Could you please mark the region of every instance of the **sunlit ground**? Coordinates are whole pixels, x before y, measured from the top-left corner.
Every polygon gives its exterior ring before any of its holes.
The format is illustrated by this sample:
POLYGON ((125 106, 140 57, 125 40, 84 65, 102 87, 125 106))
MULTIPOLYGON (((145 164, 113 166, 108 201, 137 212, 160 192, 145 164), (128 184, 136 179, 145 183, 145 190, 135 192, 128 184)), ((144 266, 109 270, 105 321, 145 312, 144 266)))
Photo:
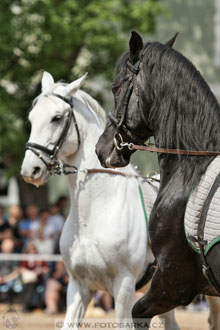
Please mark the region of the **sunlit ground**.
MULTIPOLYGON (((12 308, 17 312, 8 313, 8 306, 3 304, 0 307, 0 330, 8 329, 37 330, 55 330, 55 320, 64 320, 64 314, 50 315, 45 315, 45 313, 40 310, 37 310, 31 313, 24 313, 20 312, 20 305, 13 305, 12 308)), ((208 311, 193 311, 178 309, 176 312, 176 318, 178 323, 181 330, 208 330, 208 324, 207 320, 208 316, 208 311)), ((106 314, 103 310, 90 306, 87 311, 86 318, 99 318, 103 319, 105 317, 111 319, 114 317, 114 313, 110 313, 106 314)), ((154 317, 154 327, 151 328, 151 330, 156 329, 161 329, 161 327, 155 327, 155 324, 160 323, 158 319, 154 317)), ((109 327, 105 329, 110 329, 109 327)))

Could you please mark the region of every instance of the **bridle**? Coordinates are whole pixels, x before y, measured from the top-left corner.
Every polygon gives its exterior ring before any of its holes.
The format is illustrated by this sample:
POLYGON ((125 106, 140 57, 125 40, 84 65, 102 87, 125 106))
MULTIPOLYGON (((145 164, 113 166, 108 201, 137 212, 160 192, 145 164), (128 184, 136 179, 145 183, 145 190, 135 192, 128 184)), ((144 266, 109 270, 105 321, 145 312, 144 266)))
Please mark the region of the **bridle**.
MULTIPOLYGON (((113 141, 115 146, 117 150, 121 151, 126 145, 131 151, 131 142, 130 144, 123 141, 122 134, 119 132, 122 131, 128 136, 132 136, 125 124, 126 115, 133 89, 137 99, 137 107, 139 111, 139 102, 140 104, 139 98, 140 94, 139 92, 137 80, 137 76, 140 70, 140 64, 142 63, 146 49, 146 47, 141 54, 138 61, 133 65, 128 58, 125 66, 129 71, 129 75, 127 76, 126 83, 124 87, 124 92, 121 98, 121 101, 116 109, 116 115, 111 111, 108 116, 111 122, 115 124, 117 130, 113 137, 113 141), (119 107, 120 109, 122 111, 119 111, 119 107)), ((132 138, 133 140, 136 138, 132 138)), ((140 139, 136 139, 137 141, 140 139)))
POLYGON ((68 165, 57 159, 57 155, 63 144, 65 140, 72 120, 75 126, 76 131, 78 140, 78 148, 81 142, 80 138, 80 134, 78 126, 73 109, 74 107, 73 98, 69 99, 53 92, 52 94, 46 95, 44 96, 48 96, 50 95, 55 96, 59 98, 65 102, 70 105, 63 129, 57 141, 52 150, 46 147, 36 143, 32 142, 27 142, 25 146, 25 150, 29 150, 35 154, 44 164, 51 175, 54 173, 59 175, 64 174, 71 174, 76 172, 69 172, 65 168, 73 167, 68 165), (43 157, 40 151, 42 151, 49 156, 49 161, 43 157))

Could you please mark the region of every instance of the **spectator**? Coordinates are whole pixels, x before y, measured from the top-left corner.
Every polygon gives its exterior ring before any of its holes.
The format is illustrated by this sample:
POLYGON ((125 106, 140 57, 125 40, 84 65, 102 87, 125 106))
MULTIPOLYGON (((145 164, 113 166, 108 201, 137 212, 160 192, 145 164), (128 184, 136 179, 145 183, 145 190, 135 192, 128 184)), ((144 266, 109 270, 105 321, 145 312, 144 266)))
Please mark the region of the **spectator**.
POLYGON ((22 240, 19 230, 19 226, 23 216, 23 212, 20 206, 11 206, 9 209, 9 215, 8 222, 9 228, 11 232, 11 238, 14 240, 15 244, 15 251, 17 252, 21 252, 22 240))
POLYGON ((49 214, 48 210, 44 209, 40 211, 39 216, 39 221, 36 221, 32 224, 31 229, 31 234, 33 242, 35 245, 38 253, 45 254, 49 253, 50 254, 54 252, 54 242, 55 232, 54 228, 49 222, 48 217, 49 219, 49 214))
POLYGON ((65 270, 65 269, 64 265, 62 261, 57 261, 59 262, 53 263, 54 269, 53 269, 50 277, 47 281, 46 285, 45 298, 45 302, 46 306, 45 313, 50 314, 54 314, 58 312, 59 310, 59 304, 62 300, 62 296, 66 291, 68 280, 68 276, 65 270))
MULTIPOLYGON (((15 261, 2 260, 1 262, 0 260, 0 292, 7 292, 8 294, 8 300, 10 304, 12 301, 14 291, 13 290, 14 285, 15 281, 19 276, 19 272, 18 263, 15 261)), ((15 248, 15 244, 13 240, 11 238, 7 238, 2 241, 1 248, 2 253, 9 254, 13 253, 15 248)))
POLYGON ((59 209, 59 213, 64 217, 65 220, 67 216, 67 211, 68 201, 67 197, 63 195, 61 195, 58 199, 56 203, 59 209))
POLYGON ((55 251, 56 252, 60 251, 59 250, 59 240, 64 223, 64 218, 59 212, 59 208, 56 203, 50 207, 50 215, 48 221, 48 222, 54 229, 54 241, 55 247, 54 245, 55 251))
POLYGON ((0 250, 1 248, 1 244, 4 239, 12 237, 11 236, 11 234, 10 227, 5 216, 4 215, 4 210, 2 206, 0 204, 0 250))
MULTIPOLYGON (((28 259, 30 260, 22 261, 20 264, 20 271, 22 275, 23 289, 22 302, 23 310, 24 312, 29 311, 35 307, 39 307, 37 306, 33 306, 32 302, 32 298, 35 290, 39 285, 45 286, 45 277, 47 273, 48 275, 49 269, 47 263, 43 261, 38 261, 32 260, 28 259)), ((28 242, 24 249, 24 253, 31 254, 36 254, 37 252, 35 245, 31 242, 28 242)))
POLYGON ((36 222, 34 221, 39 221, 38 213, 39 213, 37 206, 33 205, 29 205, 26 209, 26 218, 22 221, 21 222, 19 226, 19 231, 22 238, 22 248, 27 244, 31 237, 31 226, 36 222))

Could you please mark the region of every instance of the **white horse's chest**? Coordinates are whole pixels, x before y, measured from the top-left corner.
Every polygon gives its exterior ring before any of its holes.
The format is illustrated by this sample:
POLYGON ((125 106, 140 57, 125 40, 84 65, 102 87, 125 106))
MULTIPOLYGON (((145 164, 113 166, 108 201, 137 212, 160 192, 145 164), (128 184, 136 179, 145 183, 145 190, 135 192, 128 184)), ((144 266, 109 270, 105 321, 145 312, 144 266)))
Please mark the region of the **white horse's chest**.
POLYGON ((114 265, 111 254, 112 254, 112 251, 107 252, 105 248, 102 243, 102 242, 97 239, 91 237, 91 239, 87 237, 83 234, 76 236, 69 249, 67 257, 68 263, 68 267, 73 277, 78 279, 87 283, 90 288, 94 290, 101 289, 105 289, 109 282, 110 278, 114 277, 118 270, 114 265))
MULTIPOLYGON (((107 185, 108 181, 102 182, 95 177, 87 179, 86 189, 82 189, 79 194, 75 194, 76 200, 76 205, 72 208, 72 212, 64 226, 61 241, 61 251, 66 265, 73 277, 86 282, 90 288, 96 290, 110 288, 113 280, 121 271, 122 265, 128 265, 135 277, 138 277, 144 266, 146 254, 146 244, 147 238, 145 220, 143 219, 143 211, 139 196, 138 187, 135 182, 130 188, 126 184, 120 189, 115 183, 116 189, 112 192, 115 177, 111 178, 111 183, 109 187, 107 185), (126 201, 130 194, 133 196, 129 202, 126 201)), ((85 181, 81 179, 81 185, 85 181)))

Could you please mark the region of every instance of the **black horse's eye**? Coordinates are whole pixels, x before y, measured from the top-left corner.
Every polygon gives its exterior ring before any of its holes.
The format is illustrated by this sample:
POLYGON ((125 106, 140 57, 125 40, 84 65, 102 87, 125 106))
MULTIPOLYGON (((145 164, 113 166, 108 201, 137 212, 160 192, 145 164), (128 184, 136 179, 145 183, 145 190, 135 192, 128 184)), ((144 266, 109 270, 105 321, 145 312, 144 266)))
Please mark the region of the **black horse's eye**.
POLYGON ((52 118, 51 122, 57 122, 61 120, 62 118, 62 116, 61 115, 57 115, 52 118))
POLYGON ((112 85, 112 90, 113 94, 117 94, 118 90, 119 92, 119 87, 121 86, 113 84, 112 85))

